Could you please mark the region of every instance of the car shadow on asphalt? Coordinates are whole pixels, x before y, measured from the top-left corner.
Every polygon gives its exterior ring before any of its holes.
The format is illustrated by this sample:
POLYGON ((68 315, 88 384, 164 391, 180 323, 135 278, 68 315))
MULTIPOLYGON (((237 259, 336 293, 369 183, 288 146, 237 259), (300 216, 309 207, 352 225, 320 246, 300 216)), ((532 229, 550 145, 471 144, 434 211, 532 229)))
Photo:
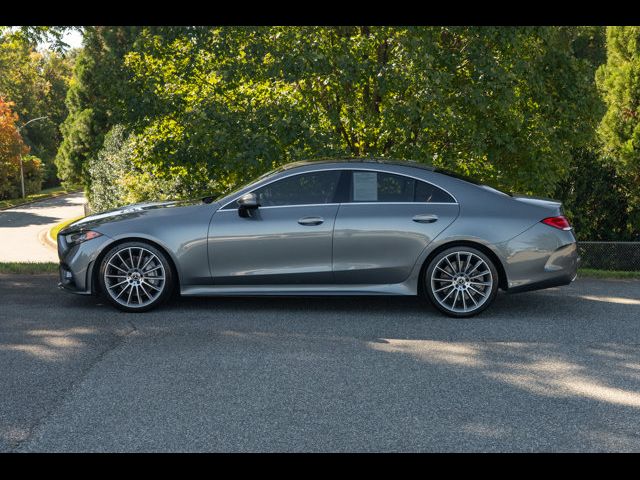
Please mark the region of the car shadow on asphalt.
MULTIPOLYGON (((500 292, 495 301, 486 311, 474 317, 464 318, 453 318, 440 313, 427 299, 416 296, 282 296, 240 297, 235 296, 223 297, 175 297, 160 308, 173 310, 188 309, 186 310, 219 311, 257 310, 270 312, 285 311, 307 312, 359 313, 378 313, 396 316, 404 314, 415 314, 448 319, 454 321, 462 321, 485 317, 506 314, 513 316, 515 310, 524 315, 539 311, 542 304, 546 303, 549 296, 535 292, 512 295, 500 292)), ((554 297, 556 311, 570 310, 573 300, 567 297, 554 297)))
MULTIPOLYGON (((177 314, 182 312, 194 314, 232 314, 241 312, 301 314, 302 319, 306 315, 326 314, 363 315, 399 319, 403 317, 427 320, 443 320, 462 323, 471 323, 487 319, 508 319, 515 322, 525 319, 530 322, 535 317, 542 319, 572 318, 576 321, 583 320, 609 318, 611 314, 608 309, 614 304, 617 311, 616 316, 632 318, 640 314, 640 302, 631 295, 608 296, 604 294, 585 294, 557 289, 549 289, 536 292, 513 294, 500 292, 491 306, 479 315, 466 318, 452 318, 441 313, 426 299, 415 296, 259 296, 184 297, 175 295, 162 305, 149 312, 124 314, 138 320, 152 319, 156 313, 177 314)), ((65 308, 78 309, 97 308, 118 311, 102 296, 81 296, 60 292, 65 308)))

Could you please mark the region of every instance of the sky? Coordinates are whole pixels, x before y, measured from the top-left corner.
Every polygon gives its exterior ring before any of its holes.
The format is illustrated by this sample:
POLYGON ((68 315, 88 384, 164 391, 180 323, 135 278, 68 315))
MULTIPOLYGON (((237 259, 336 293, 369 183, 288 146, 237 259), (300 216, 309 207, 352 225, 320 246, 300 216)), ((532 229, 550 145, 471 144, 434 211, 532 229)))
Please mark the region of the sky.
POLYGON ((82 33, 78 31, 75 30, 67 32, 64 36, 63 39, 66 43, 70 45, 70 48, 78 48, 82 46, 82 33))
MULTIPOLYGON (((82 46, 82 32, 75 30, 71 30, 66 32, 63 36, 63 40, 69 45, 69 49, 78 48, 82 46)), ((38 45, 38 49, 42 48, 46 49, 50 47, 50 42, 43 42, 38 45)))

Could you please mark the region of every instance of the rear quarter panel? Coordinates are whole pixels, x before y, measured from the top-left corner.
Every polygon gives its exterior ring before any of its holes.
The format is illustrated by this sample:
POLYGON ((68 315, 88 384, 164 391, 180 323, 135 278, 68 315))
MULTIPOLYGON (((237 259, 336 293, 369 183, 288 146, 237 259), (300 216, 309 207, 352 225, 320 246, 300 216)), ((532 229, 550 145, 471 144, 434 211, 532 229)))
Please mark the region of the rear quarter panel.
POLYGON ((526 266, 516 252, 516 248, 523 247, 530 249, 540 248, 540 258, 548 256, 553 252, 549 249, 557 244, 555 232, 543 231, 538 233, 537 238, 540 242, 539 246, 533 245, 531 239, 526 240, 526 246, 508 242, 539 224, 540 220, 554 214, 549 208, 520 202, 507 195, 492 191, 458 179, 434 172, 424 171, 423 178, 449 191, 456 199, 460 207, 459 216, 432 241, 419 257, 412 272, 411 281, 417 286, 422 265, 434 250, 456 241, 468 241, 480 244, 491 250, 498 258, 504 267, 509 284, 515 278, 521 279, 526 266))

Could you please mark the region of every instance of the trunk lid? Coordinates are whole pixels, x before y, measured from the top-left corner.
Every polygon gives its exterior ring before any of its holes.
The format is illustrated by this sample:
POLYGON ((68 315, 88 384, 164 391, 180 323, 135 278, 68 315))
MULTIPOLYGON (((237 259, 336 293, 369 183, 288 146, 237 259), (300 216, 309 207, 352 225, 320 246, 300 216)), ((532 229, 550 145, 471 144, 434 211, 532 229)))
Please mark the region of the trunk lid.
POLYGON ((551 215, 557 216, 558 215, 563 215, 563 210, 561 201, 549 198, 532 196, 526 195, 519 195, 515 194, 511 197, 517 201, 539 207, 541 207, 549 211, 551 215))

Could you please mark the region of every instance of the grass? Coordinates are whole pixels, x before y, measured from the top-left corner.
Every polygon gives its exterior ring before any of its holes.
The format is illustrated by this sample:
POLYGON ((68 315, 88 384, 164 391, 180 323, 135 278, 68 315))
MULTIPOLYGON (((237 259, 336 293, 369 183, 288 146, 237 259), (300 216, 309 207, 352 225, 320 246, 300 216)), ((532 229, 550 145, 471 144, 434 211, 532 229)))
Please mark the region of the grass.
POLYGON ((52 273, 58 273, 58 264, 51 262, 0 262, 0 273, 5 274, 29 274, 52 273))
POLYGON ((613 279, 640 279, 640 271, 616 271, 602 270, 583 268, 578 270, 579 277, 597 278, 604 279, 610 278, 613 279))
POLYGON ((0 210, 3 209, 14 207, 37 200, 41 200, 69 193, 76 190, 67 190, 60 186, 43 190, 38 193, 29 195, 25 198, 18 198, 12 199, 0 200, 0 210))
POLYGON ((84 218, 84 216, 81 216, 69 219, 68 219, 56 225, 50 229, 50 235, 54 242, 57 241, 57 237, 59 232, 64 228, 70 224, 82 218, 84 218))

